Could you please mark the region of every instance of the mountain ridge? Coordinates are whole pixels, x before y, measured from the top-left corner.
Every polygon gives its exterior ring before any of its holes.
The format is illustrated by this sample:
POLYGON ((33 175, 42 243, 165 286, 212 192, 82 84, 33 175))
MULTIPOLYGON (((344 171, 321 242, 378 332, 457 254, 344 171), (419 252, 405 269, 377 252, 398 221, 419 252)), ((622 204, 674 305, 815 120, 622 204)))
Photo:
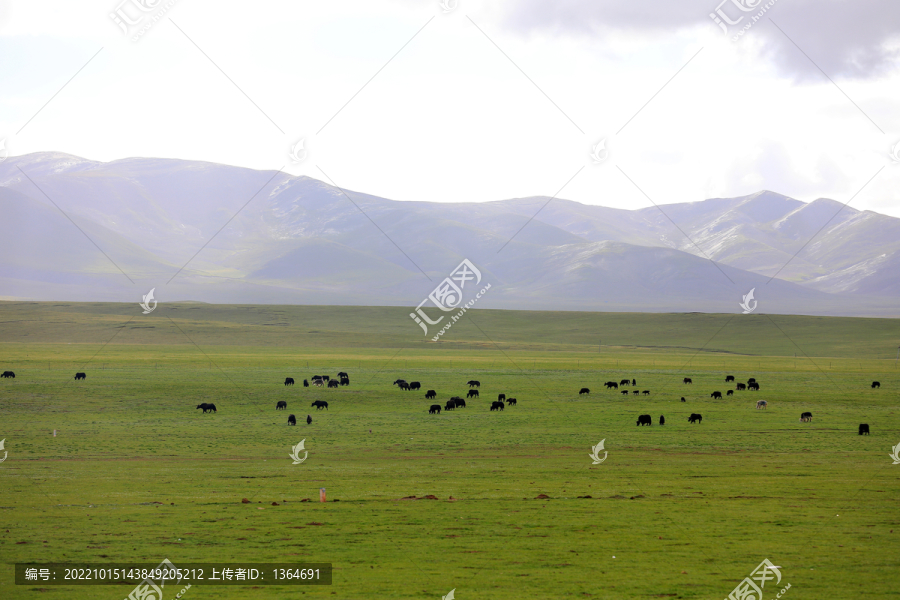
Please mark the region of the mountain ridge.
POLYGON ((495 286, 479 307, 608 310, 613 306, 651 311, 731 311, 751 286, 765 286, 776 312, 819 314, 897 315, 893 306, 900 295, 900 220, 821 198, 808 203, 766 190, 735 198, 719 198, 627 210, 535 195, 480 203, 438 203, 390 200, 333 186, 313 178, 198 161, 160 158, 129 158, 101 163, 55 151, 12 157, 0 165, 0 200, 8 218, 2 228, 0 276, 4 296, 59 300, 72 293, 113 299, 136 293, 132 285, 164 285, 184 299, 219 302, 251 302, 416 304, 465 257, 494 279, 495 286), (166 283, 182 265, 187 265, 170 286, 166 283), (73 284, 82 275, 90 286, 73 284))

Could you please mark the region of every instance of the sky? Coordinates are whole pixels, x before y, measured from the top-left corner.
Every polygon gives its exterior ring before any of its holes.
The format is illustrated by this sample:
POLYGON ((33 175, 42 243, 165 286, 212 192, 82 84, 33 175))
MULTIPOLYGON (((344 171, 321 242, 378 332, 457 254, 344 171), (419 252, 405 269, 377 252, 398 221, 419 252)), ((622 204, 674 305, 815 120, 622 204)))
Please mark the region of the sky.
POLYGON ((128 157, 164 157, 206 161, 306 175, 349 189, 397 200, 475 202, 544 195, 621 209, 751 194, 764 188, 809 202, 822 196, 900 218, 900 3, 888 0, 706 0, 411 1, 302 0, 255 3, 193 0, 0 1, 0 157, 55 150, 105 162, 128 157))

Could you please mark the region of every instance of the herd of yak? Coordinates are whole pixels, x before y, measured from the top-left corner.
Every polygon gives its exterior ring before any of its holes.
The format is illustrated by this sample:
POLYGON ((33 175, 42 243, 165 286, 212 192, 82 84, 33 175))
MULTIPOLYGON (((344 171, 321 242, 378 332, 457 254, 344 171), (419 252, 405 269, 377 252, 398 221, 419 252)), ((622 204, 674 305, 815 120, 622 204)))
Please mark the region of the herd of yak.
MULTIPOLYGON (((311 379, 313 386, 333 388, 350 385, 349 376, 346 372, 340 372, 334 380, 328 376, 314 375, 311 379)), ((735 377, 730 375, 725 378, 726 383, 734 382, 736 391, 757 391, 761 388, 755 378, 750 378, 746 384, 735 382, 735 377)), ((490 406, 490 411, 503 411, 507 405, 517 406, 517 398, 507 398, 505 394, 500 393, 497 401, 493 401, 490 406)), ((421 383, 416 381, 408 382, 403 379, 397 379, 392 383, 403 391, 421 390, 421 383)), ((458 396, 453 396, 446 403, 442 410, 448 411, 466 407, 466 400, 458 396)), ((608 381, 604 384, 608 390, 626 386, 637 387, 636 379, 623 379, 618 382, 608 381)), ((469 389, 466 398, 479 398, 480 381, 471 380, 467 382, 469 389)), ((214 403, 201 403, 195 408, 202 409, 203 413, 218 412, 214 403)), ((652 416, 645 414, 638 417, 637 426, 652 425, 652 416)), ((327 401, 315 401, 310 405, 318 410, 329 408, 327 401)), ((702 415, 693 412, 688 418, 689 423, 702 423, 702 415)), ((858 435, 869 435, 869 424, 859 424, 858 435)), ((441 404, 432 404, 429 409, 429 414, 440 414, 442 409, 441 404)), ((812 412, 802 412, 800 422, 812 422, 812 412)), ((759 400, 756 404, 756 409, 766 409, 768 404, 766 400, 759 400)), ((286 401, 277 401, 276 410, 284 410, 288 407, 286 401)), ((425 395, 425 399, 434 399, 437 395, 435 390, 428 390, 425 395)), ((85 372, 77 372, 74 377, 75 381, 87 379, 85 372)), ((11 371, 4 371, 0 378, 15 378, 15 373, 11 371)), ((650 395, 650 391, 633 389, 630 394, 650 395)), ((722 392, 717 390, 712 392, 710 397, 714 399, 722 399, 722 392)), ((288 425, 296 425, 296 417, 292 413, 288 418, 288 425)), ((590 388, 580 388, 579 395, 590 395, 590 388)), ((285 386, 294 385, 294 379, 288 376, 284 382, 285 386)), ((873 381, 871 385, 873 389, 882 387, 879 381, 873 381)), ((685 377, 682 384, 693 384, 692 378, 685 377)), ((665 425, 665 417, 660 414, 659 425, 665 425)), ((303 379, 303 387, 310 387, 310 380, 303 379)), ((727 390, 726 395, 731 397, 735 390, 727 390)), ((306 420, 309 425, 313 421, 309 414, 306 420)), ((620 394, 627 395, 630 390, 622 390, 620 394)), ((681 396, 681 402, 686 402, 685 398, 681 396)))
MULTIPOLYGON (((728 375, 725 379, 726 383, 734 382, 736 391, 748 390, 753 391, 760 391, 760 386, 755 378, 750 378, 746 384, 736 382, 734 376, 728 375)), ((605 388, 618 390, 619 386, 637 386, 636 379, 623 379, 618 383, 611 381, 604 382, 605 388)), ((636 426, 652 425, 652 418, 649 414, 639 415, 636 426)), ((702 415, 693 412, 688 418, 689 423, 702 423, 702 415)), ((870 429, 868 424, 859 424, 858 435, 869 435, 870 429)), ((801 414, 800 422, 812 422, 812 413, 806 411, 801 414)), ((769 403, 763 399, 756 402, 756 409, 766 409, 769 403)), ((715 390, 709 396, 714 399, 722 399, 722 391, 715 390)), ((640 392, 644 395, 650 395, 650 390, 641 391, 634 389, 630 393, 637 396, 640 392)), ((879 389, 881 385, 879 381, 872 381, 871 389, 879 389)), ((580 388, 579 395, 590 394, 590 388, 580 388)), ((693 384, 692 378, 686 376, 683 380, 683 384, 693 384)), ((665 425, 665 417, 660 414, 659 425, 665 425)), ((726 396, 732 396, 735 390, 726 390, 726 396)), ((622 390, 620 394, 627 395, 630 390, 622 390)), ((686 402, 685 398, 681 397, 681 402, 686 402)))
MULTIPOLYGON (((517 399, 511 397, 507 398, 506 394, 500 393, 498 397, 497 401, 493 401, 490 406, 490 411, 503 411, 507 405, 512 406, 517 406, 517 399)), ((458 396, 453 396, 448 400, 443 408, 444 411, 448 411, 467 407, 466 400, 458 396)), ((408 391, 421 389, 421 382, 408 382, 402 379, 398 379, 392 383, 397 386, 402 390, 408 391)), ((479 390, 481 383, 476 380, 471 380, 467 382, 469 389, 466 395, 466 399, 479 398, 480 394, 479 390)), ((432 404, 429 409, 429 414, 440 414, 442 409, 441 404, 432 404)), ((436 390, 428 390, 425 395, 425 399, 435 399, 437 395, 436 390)))

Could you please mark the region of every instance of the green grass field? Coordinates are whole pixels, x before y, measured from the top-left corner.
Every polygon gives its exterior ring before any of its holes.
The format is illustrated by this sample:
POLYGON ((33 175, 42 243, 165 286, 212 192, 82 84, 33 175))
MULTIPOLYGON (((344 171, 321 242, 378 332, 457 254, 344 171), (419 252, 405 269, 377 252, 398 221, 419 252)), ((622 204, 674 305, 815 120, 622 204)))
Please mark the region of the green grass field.
POLYGON ((748 315, 656 314, 472 311, 437 343, 427 342, 404 308, 375 308, 169 304, 143 316, 136 304, 0 303, 0 370, 15 370, 16 379, 0 379, 0 435, 9 458, 0 464, 0 598, 123 599, 135 585, 87 586, 13 585, 14 562, 272 562, 330 562, 334 565, 333 586, 192 586, 185 599, 440 598, 453 589, 458 600, 540 598, 725 598, 764 558, 781 567, 782 585, 765 587, 766 600, 790 583, 785 599, 900 598, 900 468, 888 456, 900 440, 900 323, 894 320, 748 315), (467 391, 466 380, 481 380, 480 398, 455 411, 429 416, 425 389, 436 389, 440 403, 467 391), (724 375, 758 379, 762 390, 711 401, 711 391, 732 389, 724 375), (348 371, 352 385, 334 390, 301 387, 302 378, 348 371), (634 397, 603 389, 602 382, 629 377, 651 395, 634 397), (519 400, 500 414, 487 410, 499 392, 519 400), (390 383, 398 378, 421 381, 422 392, 403 392, 390 383), (308 460, 293 466, 290 449, 304 438, 308 460), (609 458, 594 466, 588 454, 602 439, 609 458), (214 401, 219 412, 203 415, 194 406, 214 401), (635 427, 637 415, 652 414, 652 427, 635 427), (320 398, 330 402, 328 412, 309 408, 320 398), (857 436, 858 423, 871 424, 871 436, 857 436), (692 411, 704 415, 700 425, 686 422, 692 411), (797 422, 802 411, 813 412, 812 423, 797 422), (325 487, 329 502, 318 503, 318 489, 325 487), (287 414, 297 414, 298 427, 287 426, 287 414), (757 399, 768 400, 768 410, 755 410, 757 399), (86 371, 87 381, 74 382, 75 371, 86 371), (287 375, 298 380, 293 388, 281 385, 287 375), (274 410, 279 399, 288 402, 287 412, 274 410))

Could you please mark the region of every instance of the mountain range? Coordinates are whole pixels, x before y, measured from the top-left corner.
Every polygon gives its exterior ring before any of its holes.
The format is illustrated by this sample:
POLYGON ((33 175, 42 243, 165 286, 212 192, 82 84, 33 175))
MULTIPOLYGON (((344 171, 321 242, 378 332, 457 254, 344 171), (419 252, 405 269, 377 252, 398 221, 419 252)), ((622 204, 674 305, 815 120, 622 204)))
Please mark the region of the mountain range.
POLYGON ((492 289, 479 300, 478 308, 678 312, 740 312, 741 299, 753 288, 760 312, 860 316, 897 316, 900 287, 900 219, 855 209, 824 197, 807 203, 765 190, 739 198, 718 198, 630 210, 588 205, 557 198, 531 197, 480 203, 438 203, 391 200, 339 188, 313 178, 189 160, 138 158, 99 162, 57 152, 42 152, 9 158, 0 164, 0 298, 9 299, 136 302, 153 287, 158 301, 189 300, 214 302, 417 306, 465 258, 475 264, 492 289))

